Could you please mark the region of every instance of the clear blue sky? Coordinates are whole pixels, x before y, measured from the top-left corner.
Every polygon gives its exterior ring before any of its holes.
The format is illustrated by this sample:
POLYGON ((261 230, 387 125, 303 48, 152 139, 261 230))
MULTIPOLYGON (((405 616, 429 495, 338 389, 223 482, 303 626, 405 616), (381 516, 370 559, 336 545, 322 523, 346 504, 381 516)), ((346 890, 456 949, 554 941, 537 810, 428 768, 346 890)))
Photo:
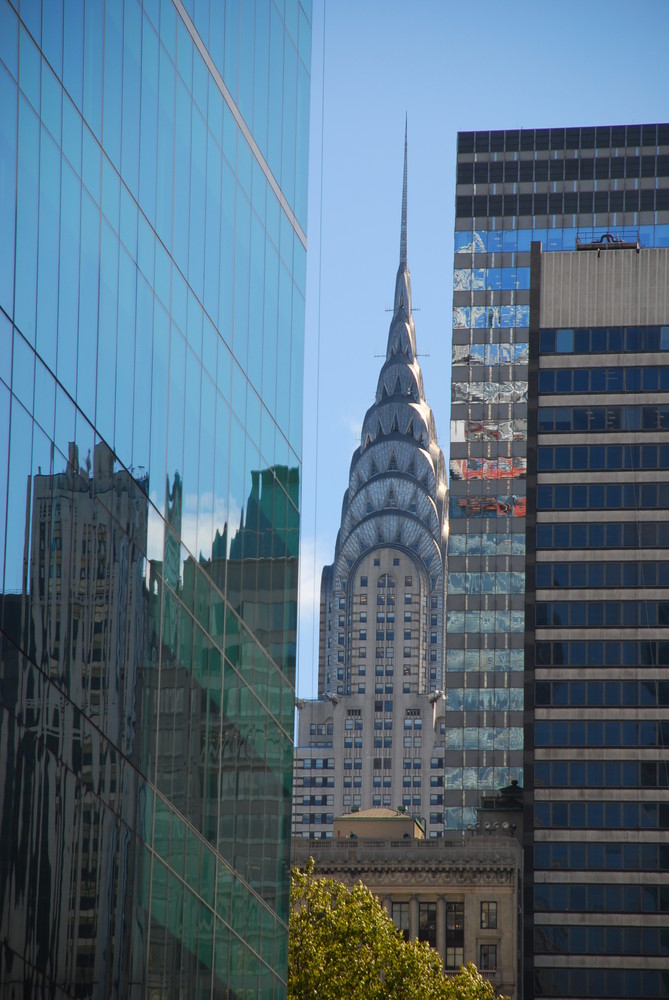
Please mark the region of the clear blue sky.
POLYGON ((407 112, 409 133, 408 246, 417 339, 427 398, 434 412, 441 446, 448 459, 450 392, 450 359, 456 134, 458 130, 549 127, 669 121, 669 0, 481 0, 469 3, 435 0, 313 0, 311 130, 305 371, 300 614, 298 654, 298 691, 304 696, 316 696, 319 585, 322 566, 332 561, 349 466, 366 409, 372 404, 386 343, 398 257, 404 121, 407 112))

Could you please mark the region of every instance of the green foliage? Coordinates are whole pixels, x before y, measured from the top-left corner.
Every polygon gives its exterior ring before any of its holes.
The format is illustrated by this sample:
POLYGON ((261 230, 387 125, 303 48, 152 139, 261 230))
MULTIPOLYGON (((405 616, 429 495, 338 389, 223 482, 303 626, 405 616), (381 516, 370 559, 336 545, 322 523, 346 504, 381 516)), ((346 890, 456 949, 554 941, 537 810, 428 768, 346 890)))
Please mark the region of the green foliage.
POLYGON ((332 879, 319 878, 314 875, 314 862, 311 858, 305 870, 294 869, 292 874, 289 946, 288 1000, 344 1000, 349 997, 370 1000, 411 1000, 418 995, 423 1000, 496 1000, 493 988, 471 964, 454 977, 444 977, 439 955, 425 943, 416 941, 406 942, 377 898, 361 882, 351 888, 332 879))

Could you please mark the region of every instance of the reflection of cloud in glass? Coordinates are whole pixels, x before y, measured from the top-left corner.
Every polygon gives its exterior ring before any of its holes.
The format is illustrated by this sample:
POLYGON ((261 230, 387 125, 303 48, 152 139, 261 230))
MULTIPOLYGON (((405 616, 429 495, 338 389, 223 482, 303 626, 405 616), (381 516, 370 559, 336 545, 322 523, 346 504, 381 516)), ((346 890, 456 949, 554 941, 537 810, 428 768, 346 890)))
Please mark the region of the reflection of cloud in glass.
MULTIPOLYGON (((184 546, 192 556, 203 555, 210 557, 217 530, 222 536, 229 515, 231 525, 239 526, 241 518, 242 510, 239 504, 215 497, 212 493, 201 495, 190 493, 183 496, 181 518, 181 535, 184 546), (203 516, 213 526, 205 537, 201 527, 203 516)), ((165 521, 152 510, 149 517, 147 552, 149 560, 162 560, 165 541, 165 521)), ((157 503, 157 493, 151 492, 152 503, 157 503)))

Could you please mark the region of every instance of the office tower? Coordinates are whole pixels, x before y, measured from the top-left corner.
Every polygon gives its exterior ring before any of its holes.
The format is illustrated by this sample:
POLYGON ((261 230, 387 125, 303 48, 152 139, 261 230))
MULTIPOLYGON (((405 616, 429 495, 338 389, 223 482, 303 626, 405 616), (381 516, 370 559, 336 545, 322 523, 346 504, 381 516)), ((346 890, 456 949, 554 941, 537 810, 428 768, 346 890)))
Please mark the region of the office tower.
POLYGON ((669 245, 669 125, 630 126, 469 132, 458 135, 454 278, 452 418, 451 422, 449 565, 446 676, 448 731, 444 796, 446 826, 456 828, 473 822, 481 792, 522 778, 525 594, 525 539, 527 404, 531 241, 541 241, 544 252, 575 249, 577 239, 596 239, 608 232, 650 248, 669 245))
POLYGON ((294 700, 310 40, 310 5, 198 4, 188 0, 22 4, 0 2, 0 22, 0 757, 0 993, 10 997, 280 996, 285 995, 294 700))
POLYGON ((534 819, 527 832, 527 930, 526 951, 534 954, 534 976, 527 975, 526 992, 535 997, 660 997, 669 992, 669 888, 666 831, 669 820, 669 576, 667 511, 669 500, 669 249, 637 249, 635 242, 607 240, 580 244, 576 250, 542 254, 540 243, 532 247, 528 440, 526 651, 528 705, 534 716, 526 731, 527 811, 534 819))
POLYGON ((616 424, 627 392, 635 420, 640 406, 661 409, 664 374, 662 281, 657 270, 669 241, 669 126, 664 124, 460 134, 456 210, 447 676, 464 711, 447 731, 445 794, 447 826, 468 822, 480 789, 499 782, 495 767, 510 767, 520 777, 524 666, 525 672, 525 834, 526 996, 662 996, 663 901, 658 836, 662 801, 661 732, 663 629, 661 566, 664 452, 659 425, 616 424), (594 263, 619 270, 607 285, 593 270, 594 263), (578 494, 579 509, 563 508, 564 489, 578 494), (563 428, 563 402, 579 422, 563 428), (553 409, 558 424, 549 429, 545 409, 553 409), (534 370, 528 415, 528 362, 534 370), (617 311, 598 297, 605 286, 617 311), (558 304, 572 309, 556 320, 558 304), (612 506, 602 510, 601 490, 612 506))
POLYGON ((319 838, 332 836, 333 816, 357 808, 399 806, 427 820, 430 837, 443 835, 442 786, 444 717, 442 696, 443 616, 445 556, 446 474, 432 413, 427 403, 416 348, 407 253, 407 151, 405 138, 400 254, 386 355, 379 377, 375 400, 363 420, 360 446, 353 455, 333 562, 322 573, 319 681, 320 700, 300 703, 294 815, 294 833, 319 838))

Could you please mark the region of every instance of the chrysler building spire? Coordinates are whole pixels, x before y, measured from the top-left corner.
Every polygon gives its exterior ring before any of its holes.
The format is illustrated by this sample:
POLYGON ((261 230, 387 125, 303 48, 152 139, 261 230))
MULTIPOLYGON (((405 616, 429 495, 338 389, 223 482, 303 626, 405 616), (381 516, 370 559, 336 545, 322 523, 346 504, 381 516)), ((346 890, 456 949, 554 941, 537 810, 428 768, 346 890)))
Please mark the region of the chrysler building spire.
POLYGON ((407 119, 405 116, 404 162, 402 200, 401 223, 400 252, 400 267, 407 265, 407 147, 407 119))
MULTIPOLYGON (((407 124, 405 119, 404 161, 402 199, 400 246, 400 257, 396 280, 394 303, 394 321, 400 314, 413 325, 411 318, 411 299, 410 276, 407 258, 407 162, 408 158, 407 135, 407 124)), ((415 344, 413 348, 415 353, 415 344)))
MULTIPOLYGON (((334 816, 356 808, 396 807, 398 802, 418 816, 427 816, 431 792, 426 780, 438 747, 442 756, 445 729, 444 664, 447 486, 446 470, 417 357, 407 254, 407 139, 405 127, 400 253, 386 354, 378 378, 375 397, 364 418, 359 447, 353 452, 333 562, 322 570, 318 700, 306 703, 300 712, 298 754, 310 754, 323 744, 312 735, 325 734, 334 765, 327 785, 334 816), (412 768, 411 784, 407 787, 407 762, 412 768), (411 728, 410 753, 404 739, 411 728)), ((443 829, 443 813, 431 812, 427 834, 439 837, 443 829)), ((299 833, 305 816, 300 810, 299 833)))

